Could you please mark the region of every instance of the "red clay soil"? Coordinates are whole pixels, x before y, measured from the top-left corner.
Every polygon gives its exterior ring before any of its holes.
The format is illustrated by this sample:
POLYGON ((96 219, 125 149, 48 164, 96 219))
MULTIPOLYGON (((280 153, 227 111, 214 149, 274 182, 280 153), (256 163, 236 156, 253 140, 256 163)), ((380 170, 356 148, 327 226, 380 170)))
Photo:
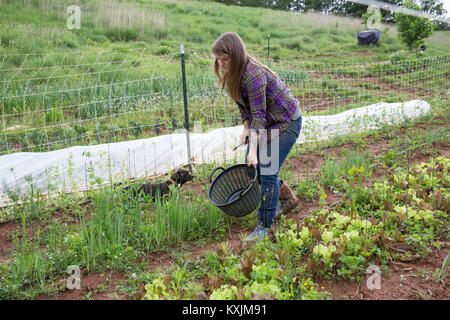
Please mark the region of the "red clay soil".
POLYGON ((19 228, 20 230, 20 226, 18 223, 14 222, 2 222, 4 223, 0 223, 0 263, 8 262, 9 258, 9 252, 12 248, 12 243, 10 237, 10 233, 11 233, 19 228))
POLYGON ((448 244, 436 249, 425 259, 413 262, 393 262, 388 265, 390 271, 386 272, 381 269, 379 290, 370 279, 374 274, 370 272, 361 283, 349 280, 336 280, 332 281, 322 280, 317 280, 318 286, 323 288, 323 290, 330 293, 333 300, 440 300, 450 300, 450 293, 448 277, 444 281, 440 282, 432 276, 436 269, 442 269, 442 264, 450 249, 448 244))
MULTIPOLYGON (((123 272, 119 271, 115 272, 106 272, 100 273, 96 272, 87 274, 83 272, 81 274, 80 289, 66 289, 55 296, 40 295, 34 300, 80 300, 84 299, 107 300, 124 300, 129 299, 127 295, 118 293, 114 288, 119 285, 121 280, 127 279, 123 272)), ((64 287, 69 276, 68 274, 66 278, 61 278, 57 281, 64 287)))

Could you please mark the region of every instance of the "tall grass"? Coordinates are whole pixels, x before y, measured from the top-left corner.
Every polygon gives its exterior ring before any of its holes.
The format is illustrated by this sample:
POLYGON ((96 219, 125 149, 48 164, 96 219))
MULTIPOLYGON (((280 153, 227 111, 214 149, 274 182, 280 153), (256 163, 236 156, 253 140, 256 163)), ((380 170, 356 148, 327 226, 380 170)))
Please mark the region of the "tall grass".
POLYGON ((330 156, 325 150, 325 159, 320 169, 320 182, 323 186, 330 187, 335 187, 341 183, 341 178, 347 176, 350 169, 355 168, 364 168, 365 171, 368 171, 370 163, 370 154, 364 151, 358 150, 354 150, 344 149, 334 156, 330 156))
POLYGON ((158 250, 169 244, 174 244, 189 240, 196 240, 204 238, 212 238, 214 234, 224 228, 226 224, 224 214, 215 207, 209 203, 206 199, 197 197, 191 193, 187 194, 187 199, 181 195, 180 190, 175 189, 163 200, 157 199, 155 205, 155 212, 147 216, 147 226, 142 229, 140 233, 145 240, 145 249, 150 250, 158 250))
POLYGON ((15 257, 11 261, 11 274, 12 278, 16 284, 22 284, 26 279, 33 280, 37 280, 41 282, 44 280, 47 272, 46 260, 41 250, 40 241, 40 230, 38 229, 36 237, 36 242, 28 241, 28 234, 26 228, 26 218, 23 216, 22 223, 22 232, 20 244, 20 248, 15 257))
MULTIPOLYGON (((190 192, 183 192, 179 189, 172 189, 170 193, 162 198, 157 197, 155 201, 145 195, 141 198, 134 198, 129 192, 119 189, 106 188, 90 192, 91 204, 84 209, 76 211, 76 224, 71 226, 45 228, 44 242, 39 227, 36 234, 30 239, 26 214, 21 214, 22 228, 21 234, 13 243, 14 248, 8 264, 0 264, 0 298, 11 298, 22 292, 24 286, 44 286, 47 280, 65 272, 68 265, 74 265, 91 270, 120 269, 125 265, 134 265, 139 253, 167 250, 172 246, 184 242, 218 238, 222 236, 230 222, 219 209, 211 205, 207 200, 190 192)), ((28 208, 28 203, 21 209, 28 208)))
POLYGON ((108 28, 118 31, 119 35, 121 30, 136 29, 142 32, 149 32, 153 29, 157 29, 164 28, 166 24, 165 19, 165 13, 148 7, 140 6, 137 2, 131 1, 124 3, 116 0, 100 1, 88 1, 50 0, 21 0, 17 1, 5 0, 1 0, 0 5, 15 5, 21 8, 36 9, 42 14, 48 16, 52 16, 64 21, 67 17, 66 9, 71 5, 77 5, 81 8, 83 26, 91 26, 95 28, 108 28))
POLYGON ((55 272, 51 257, 42 250, 41 235, 40 227, 33 237, 35 239, 30 239, 27 230, 26 217, 22 216, 22 228, 20 240, 14 239, 13 244, 17 249, 11 253, 9 263, 4 265, 0 265, 0 299, 12 298, 25 287, 38 285, 42 287, 48 276, 55 272))
POLYGON ((226 224, 223 214, 215 207, 203 199, 191 197, 187 199, 181 195, 180 190, 175 189, 163 198, 156 197, 154 204, 149 197, 144 196, 143 200, 147 209, 142 209, 141 204, 142 200, 130 199, 130 193, 119 191, 99 191, 94 195, 92 211, 80 216, 79 231, 85 244, 82 249, 82 255, 88 269, 97 267, 117 253, 122 248, 133 248, 137 250, 143 250, 148 252, 167 249, 171 245, 182 242, 214 237, 226 224))

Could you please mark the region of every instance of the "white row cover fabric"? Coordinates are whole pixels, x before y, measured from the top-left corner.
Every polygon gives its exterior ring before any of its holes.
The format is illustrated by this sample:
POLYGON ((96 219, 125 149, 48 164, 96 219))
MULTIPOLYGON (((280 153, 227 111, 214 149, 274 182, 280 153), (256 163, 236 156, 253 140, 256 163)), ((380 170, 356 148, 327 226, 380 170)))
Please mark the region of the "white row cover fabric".
MULTIPOLYGON (((55 151, 36 153, 24 152, 5 155, 0 157, 0 205, 9 203, 8 190, 12 190, 20 194, 29 193, 32 185, 34 191, 49 195, 61 192, 70 192, 87 190, 105 184, 114 183, 128 179, 136 179, 149 178, 165 174, 175 169, 188 164, 186 134, 181 132, 145 139, 89 146, 76 146, 55 151)), ((306 141, 325 140, 332 136, 377 129, 385 125, 397 124, 426 115, 430 112, 430 106, 426 101, 413 100, 402 103, 379 103, 355 109, 348 110, 339 114, 323 116, 303 116, 303 127, 297 143, 302 143, 306 141)), ((230 164, 244 162, 246 147, 241 147, 234 151, 233 150, 239 143, 239 138, 243 129, 242 125, 228 128, 222 128, 203 133, 197 133, 196 127, 190 135, 191 155, 194 164, 211 163, 230 164)))

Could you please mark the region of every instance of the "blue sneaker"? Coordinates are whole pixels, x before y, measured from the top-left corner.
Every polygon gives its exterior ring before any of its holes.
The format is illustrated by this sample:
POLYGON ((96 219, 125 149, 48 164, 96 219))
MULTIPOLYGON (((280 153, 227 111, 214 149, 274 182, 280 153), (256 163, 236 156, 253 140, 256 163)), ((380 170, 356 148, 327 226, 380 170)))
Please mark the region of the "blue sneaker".
POLYGON ((264 228, 262 224, 260 223, 259 222, 257 226, 255 229, 252 234, 242 241, 242 247, 244 247, 248 244, 253 242, 262 240, 264 238, 269 238, 269 228, 264 228))

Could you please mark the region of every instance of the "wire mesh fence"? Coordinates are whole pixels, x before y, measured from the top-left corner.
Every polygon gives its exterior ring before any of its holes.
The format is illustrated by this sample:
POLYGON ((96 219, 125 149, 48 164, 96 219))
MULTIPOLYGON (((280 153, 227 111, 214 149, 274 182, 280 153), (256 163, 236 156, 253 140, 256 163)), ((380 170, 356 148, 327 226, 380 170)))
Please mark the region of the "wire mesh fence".
MULTIPOLYGON (((3 54, 0 58, 1 126, 0 141, 0 155, 21 151, 49 151, 80 144, 107 143, 161 135, 184 127, 184 116, 180 53, 170 47, 146 47, 128 50, 83 52, 56 54, 3 54)), ((449 87, 449 68, 450 54, 417 60, 377 62, 371 63, 323 63, 311 61, 291 61, 259 59, 274 70, 300 102, 302 113, 309 115, 328 115, 377 102, 396 102, 414 99, 439 97, 446 98, 449 87)), ((212 57, 210 52, 186 49, 186 71, 190 121, 200 121, 204 130, 242 124, 235 103, 216 87, 216 80, 212 70, 212 57)))
MULTIPOLYGON (((1 108, 0 157, 20 152, 42 152, 59 150, 75 146, 88 146, 169 136, 162 144, 173 143, 171 135, 176 130, 185 128, 187 118, 191 124, 200 124, 203 132, 213 129, 237 126, 241 125, 239 110, 234 102, 216 86, 216 79, 212 69, 213 57, 209 51, 185 49, 188 115, 185 119, 181 62, 181 55, 178 48, 168 46, 147 47, 133 49, 109 50, 38 54, 0 54, 0 93, 1 108)), ((450 54, 419 59, 365 63, 349 63, 345 62, 327 63, 313 61, 258 59, 274 70, 299 101, 303 116, 333 115, 343 111, 380 102, 399 102, 415 99, 446 99, 450 88, 449 73, 450 54)), ((121 178, 133 179, 158 176, 185 163, 171 145, 165 170, 158 168, 156 163, 161 147, 153 142, 146 146, 144 141, 142 157, 131 154, 124 161, 124 172, 121 178)), ((95 179, 91 160, 86 157, 83 188, 87 189, 114 179, 95 179), (93 176, 94 183, 88 182, 88 176, 93 176)), ((12 179, 14 173, 8 173, 11 179, 5 186, 11 188, 14 184, 27 183, 27 174, 12 179)), ((214 149, 214 160, 221 158, 221 154, 214 149)), ((41 175, 41 181, 51 168, 45 168, 41 175)), ((106 154, 99 162, 104 162, 110 155, 106 154)), ((63 174, 69 175, 71 169, 67 169, 63 174)), ((3 170, 10 165, 3 163, 3 170)))

